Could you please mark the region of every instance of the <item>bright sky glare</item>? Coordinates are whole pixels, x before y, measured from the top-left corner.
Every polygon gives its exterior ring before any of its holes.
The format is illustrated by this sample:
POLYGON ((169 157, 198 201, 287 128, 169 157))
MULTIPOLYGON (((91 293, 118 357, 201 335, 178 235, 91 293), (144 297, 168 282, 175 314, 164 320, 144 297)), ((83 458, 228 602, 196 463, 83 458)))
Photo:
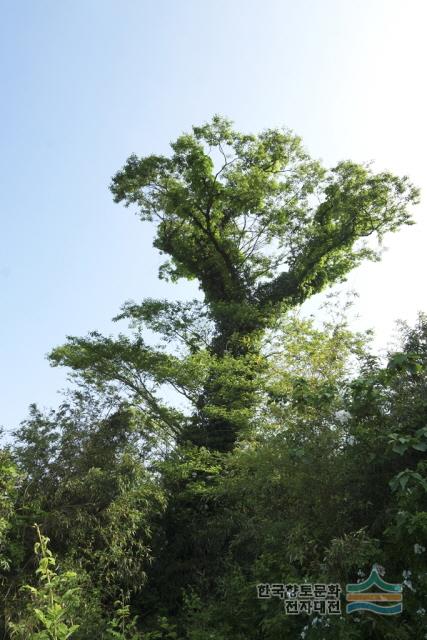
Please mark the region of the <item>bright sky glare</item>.
MULTIPOLYGON (((0 284, 1 292, 0 337, 0 424, 11 430, 25 417, 29 402, 54 407, 58 401, 56 390, 65 385, 65 371, 50 368, 44 355, 68 335, 82 335, 95 328, 106 333, 118 330, 110 321, 125 300, 147 297, 193 297, 193 284, 168 285, 157 280, 158 257, 151 245, 150 226, 141 224, 131 211, 113 204, 108 189, 110 178, 130 154, 167 153, 168 143, 181 133, 219 113, 233 119, 238 129, 252 131, 284 125, 302 136, 309 151, 329 164, 348 158, 358 161, 375 160, 375 166, 407 175, 427 193, 424 155, 427 143, 425 71, 427 60, 427 3, 423 0, 187 0, 39 0, 1 0, 0 55, 2 90, 0 121, 2 143, 0 208, 1 218, 0 284)), ((425 289, 427 224, 425 199, 416 211, 417 224, 387 239, 388 250, 381 264, 364 265, 351 275, 348 285, 358 290, 358 326, 375 328, 379 344, 385 346, 399 317, 413 322, 418 310, 427 310, 427 294, 425 289)))

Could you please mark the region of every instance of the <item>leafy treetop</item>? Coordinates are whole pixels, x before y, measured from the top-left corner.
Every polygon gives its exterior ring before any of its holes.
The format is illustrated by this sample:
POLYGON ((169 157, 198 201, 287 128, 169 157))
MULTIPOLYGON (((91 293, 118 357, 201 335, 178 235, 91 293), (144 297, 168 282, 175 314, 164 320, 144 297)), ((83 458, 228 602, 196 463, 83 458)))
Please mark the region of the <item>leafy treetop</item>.
POLYGON ((115 201, 137 205, 142 219, 157 222, 154 246, 171 258, 161 268, 161 277, 197 279, 222 334, 244 334, 268 325, 272 311, 297 305, 329 284, 341 279, 364 258, 377 259, 378 253, 371 247, 359 241, 374 235, 380 242, 385 233, 412 222, 407 207, 418 200, 418 191, 406 177, 400 178, 386 172, 374 174, 369 167, 345 160, 329 171, 308 156, 299 138, 289 131, 269 129, 257 135, 242 134, 234 130, 230 121, 215 115, 209 124, 193 128, 192 133, 180 136, 173 144, 171 157, 152 155, 141 158, 131 154, 124 167, 113 177, 111 188, 115 201))

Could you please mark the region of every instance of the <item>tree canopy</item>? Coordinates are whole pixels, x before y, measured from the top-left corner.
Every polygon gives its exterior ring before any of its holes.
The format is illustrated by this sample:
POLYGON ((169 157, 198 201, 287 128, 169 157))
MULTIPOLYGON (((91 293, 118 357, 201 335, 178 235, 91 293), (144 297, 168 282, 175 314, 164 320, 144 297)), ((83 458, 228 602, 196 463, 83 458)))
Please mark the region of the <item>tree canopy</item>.
POLYGON ((417 201, 418 191, 406 177, 400 178, 388 172, 375 173, 367 166, 345 161, 328 170, 307 154, 299 138, 290 131, 270 129, 255 136, 236 132, 228 120, 215 116, 209 124, 193 128, 192 133, 180 136, 172 145, 171 157, 152 155, 140 158, 133 154, 113 179, 111 188, 115 201, 136 206, 142 219, 156 222, 154 246, 170 257, 160 270, 163 277, 197 279, 220 331, 226 338, 265 325, 272 311, 276 313, 282 303, 288 309, 303 302, 306 298, 342 278, 365 258, 375 259, 379 256, 374 247, 362 241, 371 236, 381 241, 385 234, 411 222, 408 205, 417 201))
POLYGON ((170 339, 177 339, 188 350, 183 360, 147 346, 139 334, 132 343, 124 336, 115 341, 93 332, 87 339, 71 338, 68 344, 52 351, 51 362, 70 366, 87 379, 115 380, 137 394, 157 420, 181 439, 223 450, 232 448, 244 424, 254 413, 258 372, 263 370, 262 342, 266 329, 271 329, 283 314, 332 283, 341 280, 364 259, 379 259, 378 246, 385 234, 411 222, 410 205, 418 201, 418 191, 406 177, 399 178, 388 172, 374 173, 371 168, 346 161, 329 170, 308 155, 299 138, 289 131, 267 130, 255 136, 236 132, 229 121, 216 115, 211 122, 179 137, 172 145, 171 157, 152 155, 140 158, 133 154, 112 180, 111 189, 116 201, 135 206, 141 218, 152 222, 155 228, 154 246, 170 258, 160 269, 160 277, 197 279, 204 296, 203 302, 188 305, 152 300, 127 304, 119 318, 127 318, 140 327, 154 327, 170 339), (195 409, 192 417, 186 420, 159 400, 154 389, 166 384, 185 397, 195 409), (239 379, 230 393, 232 377, 239 379))

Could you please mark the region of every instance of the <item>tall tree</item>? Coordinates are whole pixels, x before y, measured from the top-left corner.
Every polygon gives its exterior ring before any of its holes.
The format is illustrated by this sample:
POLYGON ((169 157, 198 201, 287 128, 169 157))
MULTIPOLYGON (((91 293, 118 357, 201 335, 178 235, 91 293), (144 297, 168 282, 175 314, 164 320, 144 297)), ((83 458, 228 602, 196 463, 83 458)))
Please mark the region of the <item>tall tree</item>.
MULTIPOLYGON (((154 246, 170 258, 160 269, 160 277, 197 279, 204 296, 206 314, 213 324, 208 343, 202 346, 210 357, 209 371, 197 393, 192 420, 177 426, 180 438, 225 451, 232 448, 241 427, 241 417, 250 415, 257 372, 261 367, 261 340, 266 329, 273 326, 282 313, 299 304, 328 285, 341 280, 364 259, 376 260, 380 257, 373 240, 380 243, 385 234, 412 222, 407 206, 418 201, 418 191, 406 177, 397 177, 388 172, 373 173, 370 167, 345 161, 328 170, 308 155, 297 136, 288 131, 271 129, 254 136, 236 132, 228 120, 215 116, 211 122, 179 137, 171 146, 173 152, 169 157, 154 155, 139 158, 133 154, 113 179, 111 188, 115 201, 136 206, 141 218, 156 224, 154 246), (229 369, 234 359, 240 382, 229 396, 230 376, 225 376, 220 363, 226 361, 229 369), (228 414, 232 405, 234 418, 228 414)), ((73 338, 68 347, 53 351, 52 360, 81 371, 93 371, 94 359, 104 356, 106 368, 111 370, 112 353, 123 358, 123 343, 107 355, 104 339, 97 334, 82 342, 73 338)), ((164 356, 150 351, 140 342, 132 351, 133 365, 158 381, 166 378, 164 356)), ((153 322, 153 307, 128 306, 125 313, 133 320, 153 322)), ((158 417, 162 412, 145 385, 145 400, 158 417)), ((191 321, 181 315, 181 327, 191 335, 191 321)), ((175 418, 163 411, 162 420, 175 418)), ((163 313, 169 306, 163 303, 163 313)))

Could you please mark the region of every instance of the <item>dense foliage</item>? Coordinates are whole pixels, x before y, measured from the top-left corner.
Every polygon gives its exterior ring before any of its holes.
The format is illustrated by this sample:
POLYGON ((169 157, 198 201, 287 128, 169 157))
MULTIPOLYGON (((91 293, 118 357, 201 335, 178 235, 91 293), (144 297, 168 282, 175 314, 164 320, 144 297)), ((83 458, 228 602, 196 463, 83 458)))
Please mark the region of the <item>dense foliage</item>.
POLYGON ((34 404, 11 444, 0 451, 0 583, 3 612, 0 637, 47 640, 111 640, 232 640, 290 638, 322 639, 424 638, 427 615, 427 318, 421 315, 415 328, 402 326, 401 345, 382 359, 371 352, 369 336, 350 331, 341 304, 329 304, 321 320, 300 315, 297 307, 313 294, 338 281, 363 260, 380 258, 374 242, 411 221, 408 208, 419 196, 408 180, 346 161, 329 171, 308 156, 299 139, 289 132, 270 130, 257 136, 239 134, 225 119, 217 118, 172 143, 172 156, 131 157, 111 182, 115 199, 137 207, 142 219, 153 222, 156 247, 170 258, 161 269, 161 277, 198 279, 203 298, 189 302, 146 299, 139 303, 128 301, 114 320, 128 322, 130 328, 113 339, 94 332, 85 337, 71 337, 49 355, 53 365, 69 366, 74 384, 57 410, 43 412, 34 404), (349 583, 369 574, 373 564, 385 571, 386 581, 404 583, 404 613, 394 618, 367 613, 335 615, 286 615, 281 599, 258 600, 257 583, 349 583))

